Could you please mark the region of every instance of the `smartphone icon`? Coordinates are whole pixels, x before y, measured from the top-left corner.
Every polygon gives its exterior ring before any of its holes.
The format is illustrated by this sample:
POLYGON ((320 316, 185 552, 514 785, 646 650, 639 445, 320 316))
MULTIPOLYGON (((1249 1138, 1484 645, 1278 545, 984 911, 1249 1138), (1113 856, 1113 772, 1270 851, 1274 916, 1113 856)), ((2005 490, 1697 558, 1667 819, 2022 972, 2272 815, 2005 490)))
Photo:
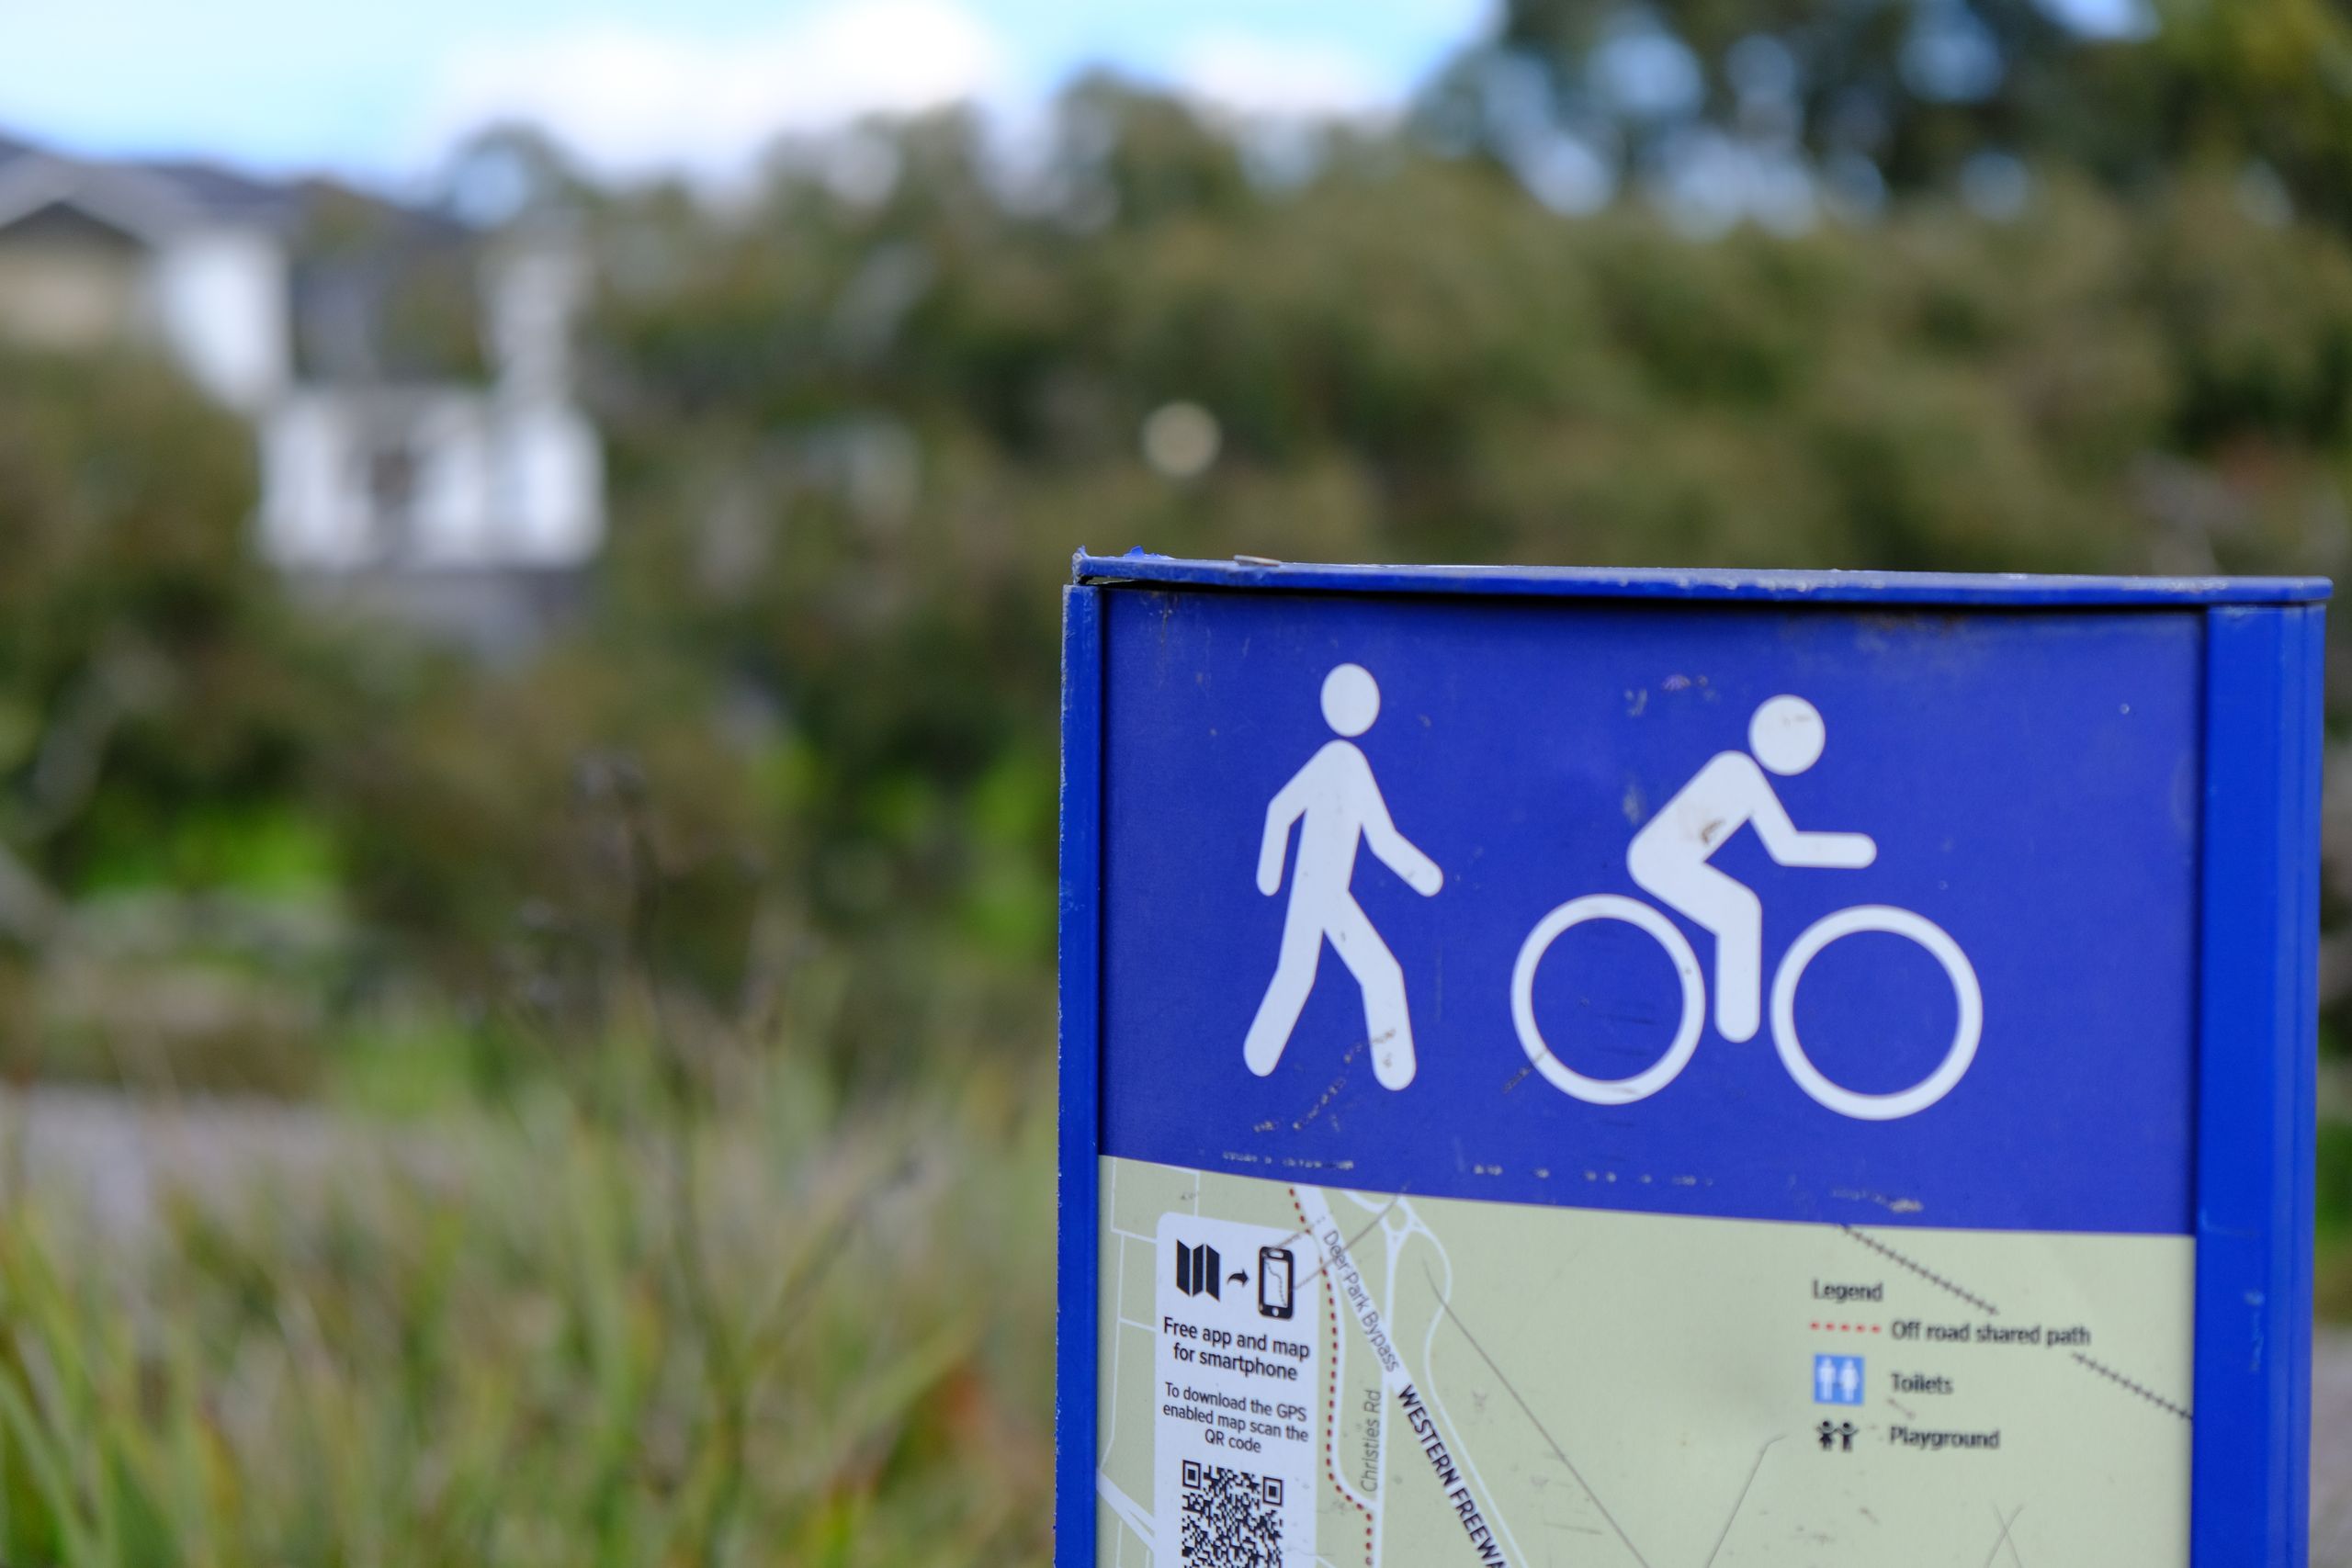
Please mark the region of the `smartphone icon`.
POLYGON ((1259 1311, 1261 1316, 1277 1319, 1290 1319, 1294 1313, 1293 1292, 1295 1257, 1289 1249, 1261 1246, 1259 1256, 1259 1311))

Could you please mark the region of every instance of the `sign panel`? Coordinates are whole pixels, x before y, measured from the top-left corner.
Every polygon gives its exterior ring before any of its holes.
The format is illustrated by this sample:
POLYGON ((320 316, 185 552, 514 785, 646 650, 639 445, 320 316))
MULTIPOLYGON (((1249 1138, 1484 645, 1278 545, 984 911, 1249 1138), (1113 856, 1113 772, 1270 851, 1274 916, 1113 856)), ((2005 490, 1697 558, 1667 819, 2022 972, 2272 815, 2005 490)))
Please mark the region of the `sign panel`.
POLYGON ((1082 558, 1072 608, 1066 863, 1061 1562, 1224 1564, 2163 1562, 2290 1560, 2301 1540, 2298 1325, 2307 1335, 2307 1139, 2309 893, 2319 585, 1325 570, 1082 558), (2211 1008, 2234 984, 2267 999, 2220 1059, 2211 1008), (2222 1225, 2203 1156, 2232 1136, 2241 1214, 2222 1225), (2215 756, 2224 693, 2232 724, 2254 723, 2247 760, 2215 756), (2218 868, 2216 837, 2267 827, 2218 868))

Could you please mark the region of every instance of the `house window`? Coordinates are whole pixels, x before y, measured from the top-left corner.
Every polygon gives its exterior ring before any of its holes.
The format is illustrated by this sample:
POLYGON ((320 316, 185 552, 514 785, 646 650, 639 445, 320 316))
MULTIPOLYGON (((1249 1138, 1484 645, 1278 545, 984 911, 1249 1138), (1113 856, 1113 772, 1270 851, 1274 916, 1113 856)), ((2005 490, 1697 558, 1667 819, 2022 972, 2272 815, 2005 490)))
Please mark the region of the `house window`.
POLYGON ((367 455, 365 480, 373 532, 384 555, 398 556, 411 544, 418 485, 419 464, 413 447, 404 440, 390 439, 378 442, 367 455))

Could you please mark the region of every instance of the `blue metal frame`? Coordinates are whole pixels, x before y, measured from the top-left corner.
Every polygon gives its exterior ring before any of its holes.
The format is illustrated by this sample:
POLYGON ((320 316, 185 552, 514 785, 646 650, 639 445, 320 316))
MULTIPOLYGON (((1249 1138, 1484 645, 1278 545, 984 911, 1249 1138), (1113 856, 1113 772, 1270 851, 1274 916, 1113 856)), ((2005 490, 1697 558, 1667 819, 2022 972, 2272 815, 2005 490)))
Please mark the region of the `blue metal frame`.
POLYGON ((2156 579, 1445 567, 1391 568, 1189 561, 1139 553, 1107 558, 1080 552, 1064 602, 1060 971, 1056 1568, 1092 1568, 1095 1564, 1102 841, 1104 697, 1103 594, 1108 585, 1136 581, 1215 589, 1822 604, 1871 603, 1961 609, 2203 609, 2206 614, 2206 699, 2199 1043, 2192 1560, 2200 1568, 2244 1564, 2297 1568, 2307 1560, 2320 759, 2324 579, 2156 579))
POLYGON ((1056 1568, 1091 1568, 1094 1560, 1097 1379, 1100 936, 1102 680, 1102 591, 1079 585, 1064 592, 1059 937, 1058 1144, 1056 1436, 1056 1568))
POLYGON ((2323 609, 2313 606, 2214 609, 2209 613, 2197 1167, 2197 1255, 2192 1537, 2195 1563, 2302 1564, 2307 1560, 2318 874, 2323 609))
POLYGON ((2327 580, 2310 578, 2144 578, 1934 573, 1450 566, 1366 566, 1285 563, 1244 557, 1228 561, 1185 560, 1136 551, 1114 557, 1080 551, 1074 558, 1074 581, 1088 585, 1129 581, 1253 590, 1711 601, 1893 604, 1956 607, 2197 607, 2226 604, 2276 604, 2324 602, 2331 591, 2327 580))

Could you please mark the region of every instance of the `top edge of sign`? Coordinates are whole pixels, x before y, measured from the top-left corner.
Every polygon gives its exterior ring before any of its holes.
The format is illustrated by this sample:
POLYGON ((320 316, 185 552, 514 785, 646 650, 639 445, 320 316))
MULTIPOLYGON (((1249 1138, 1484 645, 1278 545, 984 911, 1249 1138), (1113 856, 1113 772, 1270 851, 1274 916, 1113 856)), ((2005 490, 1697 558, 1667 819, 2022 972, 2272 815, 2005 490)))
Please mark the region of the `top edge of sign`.
POLYGON ((2146 577, 1905 572, 1452 565, 1378 565, 1289 562, 1249 556, 1219 560, 1188 559, 1137 551, 1108 556, 1080 550, 1073 560, 1073 581, 1078 584, 1158 583, 1233 589, 1633 600, 1901 604, 1973 607, 2177 606, 2323 604, 2333 592, 2329 579, 2312 577, 2146 577))

